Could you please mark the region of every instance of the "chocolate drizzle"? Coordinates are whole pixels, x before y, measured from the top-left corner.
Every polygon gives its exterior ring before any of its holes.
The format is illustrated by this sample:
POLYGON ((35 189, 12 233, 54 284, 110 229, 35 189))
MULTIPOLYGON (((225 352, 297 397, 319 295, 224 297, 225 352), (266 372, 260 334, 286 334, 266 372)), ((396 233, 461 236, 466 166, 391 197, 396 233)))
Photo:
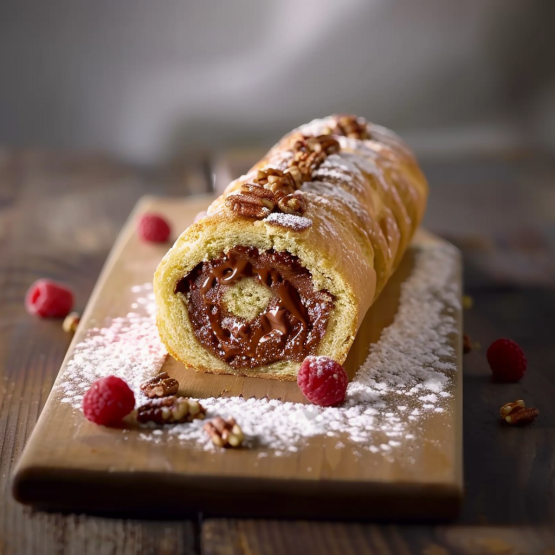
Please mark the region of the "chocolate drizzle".
POLYGON ((280 360, 290 360, 301 361, 307 356, 314 353, 324 334, 333 305, 333 297, 327 291, 313 291, 311 273, 301 265, 298 258, 287 253, 279 253, 272 250, 260 253, 254 247, 236 247, 217 259, 199 264, 176 284, 175 293, 182 293, 188 305, 189 314, 196 336, 203 345, 211 350, 234 368, 253 368, 280 360), (221 301, 228 288, 244 278, 252 278, 272 290, 273 296, 266 310, 255 319, 246 321, 230 313, 221 301))

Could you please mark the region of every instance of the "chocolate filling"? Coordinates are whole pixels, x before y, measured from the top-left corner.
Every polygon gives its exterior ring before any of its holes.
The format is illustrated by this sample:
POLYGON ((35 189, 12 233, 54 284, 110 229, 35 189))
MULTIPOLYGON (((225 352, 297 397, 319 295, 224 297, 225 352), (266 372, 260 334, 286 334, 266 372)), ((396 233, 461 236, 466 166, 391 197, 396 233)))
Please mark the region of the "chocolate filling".
POLYGON ((314 291, 310 272, 302 266, 298 258, 286 252, 267 251, 260 253, 256 248, 238 246, 214 260, 199 263, 191 272, 176 283, 175 292, 184 294, 194 331, 201 344, 210 350, 234 368, 253 368, 281 360, 302 361, 305 357, 314 353, 324 335, 329 318, 334 305, 333 296, 326 291, 314 291), (229 312, 221 301, 226 290, 243 278, 252 278, 272 290, 273 295, 265 311, 254 319, 247 321, 229 312))

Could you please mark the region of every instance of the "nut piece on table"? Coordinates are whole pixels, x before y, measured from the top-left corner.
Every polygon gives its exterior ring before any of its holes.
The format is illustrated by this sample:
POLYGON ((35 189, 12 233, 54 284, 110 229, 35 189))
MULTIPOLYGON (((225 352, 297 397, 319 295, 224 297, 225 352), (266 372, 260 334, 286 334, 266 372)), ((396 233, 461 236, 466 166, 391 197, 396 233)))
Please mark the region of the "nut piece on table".
POLYGON ((505 417, 505 421, 511 425, 520 424, 528 424, 532 422, 537 418, 539 414, 539 410, 535 408, 527 408, 511 414, 505 417))
POLYGON ((244 435, 240 427, 232 417, 225 420, 219 416, 210 421, 206 422, 204 425, 204 429, 210 437, 214 444, 219 447, 239 447, 242 443, 244 439, 244 435))
POLYGON ((463 307, 465 310, 469 310, 472 308, 473 304, 473 297, 472 297, 468 295, 464 295, 463 298, 463 307))
POLYGON ((183 397, 170 396, 166 397, 152 399, 137 409, 137 420, 142 423, 153 422, 157 424, 168 424, 190 422, 197 419, 201 420, 205 418, 206 410, 198 401, 192 400, 183 397))
POLYGON ((175 379, 170 377, 167 372, 161 372, 160 374, 144 382, 140 386, 141 391, 148 397, 151 398, 163 397, 176 394, 179 388, 179 382, 175 379))
POLYGON ((511 425, 520 424, 527 424, 533 422, 539 414, 538 408, 526 408, 524 400, 518 400, 512 403, 508 403, 501 407, 500 412, 501 418, 511 425))
POLYGON ((77 312, 72 312, 66 316, 63 322, 62 326, 64 331, 68 333, 75 333, 76 330, 80 321, 80 314, 77 312))
POLYGON ((472 351, 472 341, 469 335, 465 333, 464 335, 463 333, 463 354, 467 354, 472 351))

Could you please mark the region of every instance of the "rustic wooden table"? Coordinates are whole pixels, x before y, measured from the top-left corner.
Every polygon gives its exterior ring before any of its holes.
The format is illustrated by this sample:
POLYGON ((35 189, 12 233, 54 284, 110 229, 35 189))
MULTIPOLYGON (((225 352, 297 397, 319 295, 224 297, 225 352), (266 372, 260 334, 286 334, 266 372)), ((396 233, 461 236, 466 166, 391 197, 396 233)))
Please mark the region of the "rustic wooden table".
POLYGON ((136 200, 143 194, 179 195, 208 189, 210 167, 198 162, 155 172, 126 166, 101 157, 0 150, 0 494, 0 554, 86 554, 123 553, 239 555, 301 554, 443 554, 555 555, 555 350, 551 324, 555 309, 555 159, 538 154, 489 155, 478 158, 425 159, 422 163, 431 183, 432 192, 426 224, 429 229, 450 239, 464 251, 466 292, 474 298, 474 306, 465 313, 465 330, 483 346, 465 357, 464 437, 466 498, 461 517, 454 523, 419 525, 248 520, 203 520, 201 514, 197 522, 123 519, 35 512, 14 502, 10 492, 10 474, 44 404, 70 340, 57 321, 41 321, 26 315, 22 300, 29 283, 44 276, 70 283, 76 292, 78 308, 84 307, 109 249, 136 200), (499 336, 512 337, 524 347, 529 359, 529 370, 523 382, 509 386, 491 383, 484 349, 499 336), (515 429, 502 426, 497 419, 500 405, 520 397, 541 410, 539 419, 531 427, 515 429))

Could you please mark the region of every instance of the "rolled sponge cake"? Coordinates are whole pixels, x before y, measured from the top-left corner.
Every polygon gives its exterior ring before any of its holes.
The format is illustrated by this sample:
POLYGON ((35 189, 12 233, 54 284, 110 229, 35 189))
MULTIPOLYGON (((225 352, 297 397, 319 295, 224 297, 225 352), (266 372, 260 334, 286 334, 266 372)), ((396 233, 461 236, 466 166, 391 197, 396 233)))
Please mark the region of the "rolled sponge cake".
POLYGON ((427 183, 412 153, 393 132, 354 116, 332 116, 304 125, 287 135, 246 175, 232 182, 208 209, 206 216, 186 229, 160 263, 153 279, 160 337, 172 356, 198 371, 293 380, 305 355, 328 356, 342 364, 347 356, 363 318, 398 265, 424 213, 428 191, 427 183))

